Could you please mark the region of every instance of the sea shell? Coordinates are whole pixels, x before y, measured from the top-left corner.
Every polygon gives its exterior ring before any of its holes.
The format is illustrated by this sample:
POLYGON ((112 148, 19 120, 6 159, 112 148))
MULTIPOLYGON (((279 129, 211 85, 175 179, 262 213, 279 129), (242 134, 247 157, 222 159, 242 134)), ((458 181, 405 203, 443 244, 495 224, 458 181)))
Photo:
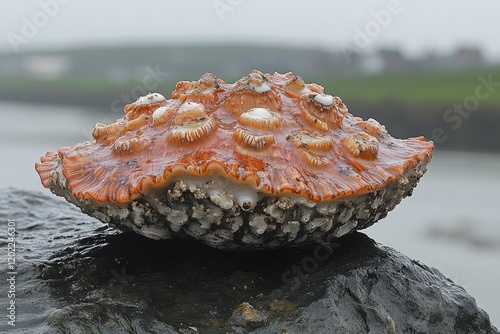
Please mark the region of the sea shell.
POLYGON ((94 141, 86 142, 47 153, 36 166, 43 185, 103 222, 156 239, 193 238, 217 248, 246 250, 263 249, 325 241, 370 226, 389 212, 405 197, 411 194, 431 158, 434 145, 422 137, 403 139, 392 138, 384 127, 372 118, 366 121, 351 115, 340 98, 325 93, 322 86, 307 83, 291 73, 270 75, 255 71, 235 83, 229 84, 209 73, 192 82, 183 81, 178 83, 171 99, 165 99, 161 94, 151 93, 124 107, 124 116, 111 124, 96 124, 93 131, 94 141))

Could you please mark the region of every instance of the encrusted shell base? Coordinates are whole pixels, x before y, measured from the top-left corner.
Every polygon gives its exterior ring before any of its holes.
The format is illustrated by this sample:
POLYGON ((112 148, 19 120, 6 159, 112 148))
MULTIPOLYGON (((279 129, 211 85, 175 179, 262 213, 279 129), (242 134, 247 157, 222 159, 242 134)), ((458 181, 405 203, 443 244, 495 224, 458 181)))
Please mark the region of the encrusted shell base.
POLYGON ((425 172, 430 157, 417 164, 414 168, 408 169, 400 179, 389 183, 382 189, 356 196, 346 197, 319 203, 312 202, 302 197, 294 196, 278 196, 259 193, 240 193, 238 199, 227 190, 245 191, 243 187, 219 176, 213 176, 209 179, 191 178, 198 182, 190 182, 189 176, 180 177, 166 187, 157 188, 125 204, 107 203, 98 203, 92 200, 74 197, 71 192, 65 189, 66 181, 61 174, 53 174, 58 179, 52 181, 60 187, 50 189, 56 194, 77 205, 83 212, 120 229, 137 233, 156 240, 174 238, 195 239, 215 248, 226 250, 259 250, 326 242, 357 230, 367 228, 386 216, 403 198, 411 195, 414 188, 425 172))

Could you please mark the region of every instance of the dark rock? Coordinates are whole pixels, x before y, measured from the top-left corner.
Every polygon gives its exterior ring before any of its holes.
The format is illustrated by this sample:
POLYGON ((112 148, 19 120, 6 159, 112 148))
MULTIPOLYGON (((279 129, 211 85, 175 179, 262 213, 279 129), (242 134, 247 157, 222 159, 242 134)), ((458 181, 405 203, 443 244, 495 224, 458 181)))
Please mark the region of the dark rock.
MULTIPOLYGON (((226 333, 499 333, 490 322, 488 316, 465 291, 437 271, 379 244, 362 234, 356 233, 328 245, 301 249, 296 248, 254 253, 237 253, 220 251, 195 242, 176 240, 158 242, 133 234, 119 233, 82 214, 68 204, 48 196, 17 190, 1 190, 0 195, 0 221, 16 219, 17 264, 16 329, 21 333, 226 333)), ((7 305, 7 294, 0 294, 0 304, 7 305)), ((14 329, 2 322, 0 331, 14 329)), ((3 278, 7 274, 2 266, 0 273, 3 278)), ((6 246, 2 238, 0 245, 6 246)))

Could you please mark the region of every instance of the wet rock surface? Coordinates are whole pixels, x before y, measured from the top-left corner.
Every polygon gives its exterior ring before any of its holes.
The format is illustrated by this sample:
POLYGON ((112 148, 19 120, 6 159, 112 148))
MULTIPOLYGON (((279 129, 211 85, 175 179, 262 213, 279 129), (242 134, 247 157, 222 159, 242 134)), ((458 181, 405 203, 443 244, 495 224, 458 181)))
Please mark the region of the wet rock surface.
MULTIPOLYGON (((15 333, 368 333, 500 333, 492 325, 487 314, 478 308, 473 298, 462 288, 446 278, 439 272, 375 242, 361 233, 355 233, 325 246, 245 253, 226 252, 210 248, 199 243, 179 240, 155 241, 134 234, 120 233, 83 214, 68 204, 47 194, 13 189, 0 189, 0 221, 4 230, 8 220, 16 221, 16 327, 9 326, 4 318, 0 324, 0 330, 15 333)), ((6 253, 7 241, 3 232, 0 241, 2 256, 6 253)), ((0 305, 8 305, 7 293, 0 294, 0 305)), ((4 278, 8 273, 3 265, 0 273, 4 278)))

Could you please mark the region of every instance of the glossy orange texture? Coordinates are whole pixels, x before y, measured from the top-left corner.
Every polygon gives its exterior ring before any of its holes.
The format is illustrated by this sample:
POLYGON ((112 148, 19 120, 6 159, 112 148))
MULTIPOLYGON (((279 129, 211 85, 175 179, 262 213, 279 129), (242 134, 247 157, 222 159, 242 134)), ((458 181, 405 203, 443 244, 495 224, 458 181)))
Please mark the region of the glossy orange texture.
MULTIPOLYGON (((110 125, 96 125, 93 132, 96 140, 61 148, 55 153, 50 151, 35 165, 43 185, 50 188, 61 160, 63 174, 67 181, 67 188, 75 197, 103 202, 126 203, 153 188, 168 186, 174 178, 184 175, 210 175, 214 173, 225 175, 236 182, 242 182, 265 194, 284 195, 302 195, 315 202, 361 194, 384 188, 387 184, 402 177, 405 171, 431 158, 434 143, 425 141, 423 137, 404 139, 393 138, 374 120, 365 121, 350 114, 340 98, 323 94, 323 88, 315 84, 307 84, 291 73, 270 75, 255 71, 233 84, 229 84, 207 73, 198 81, 178 83, 171 99, 158 101, 149 105, 126 105, 123 117, 110 125), (253 108, 264 108, 263 121, 238 121, 240 115, 253 108), (279 115, 278 126, 261 126, 269 115, 279 115), (160 116, 152 115, 159 107, 164 107, 160 116)), ((251 117, 257 118, 260 112, 252 111, 251 117)))

